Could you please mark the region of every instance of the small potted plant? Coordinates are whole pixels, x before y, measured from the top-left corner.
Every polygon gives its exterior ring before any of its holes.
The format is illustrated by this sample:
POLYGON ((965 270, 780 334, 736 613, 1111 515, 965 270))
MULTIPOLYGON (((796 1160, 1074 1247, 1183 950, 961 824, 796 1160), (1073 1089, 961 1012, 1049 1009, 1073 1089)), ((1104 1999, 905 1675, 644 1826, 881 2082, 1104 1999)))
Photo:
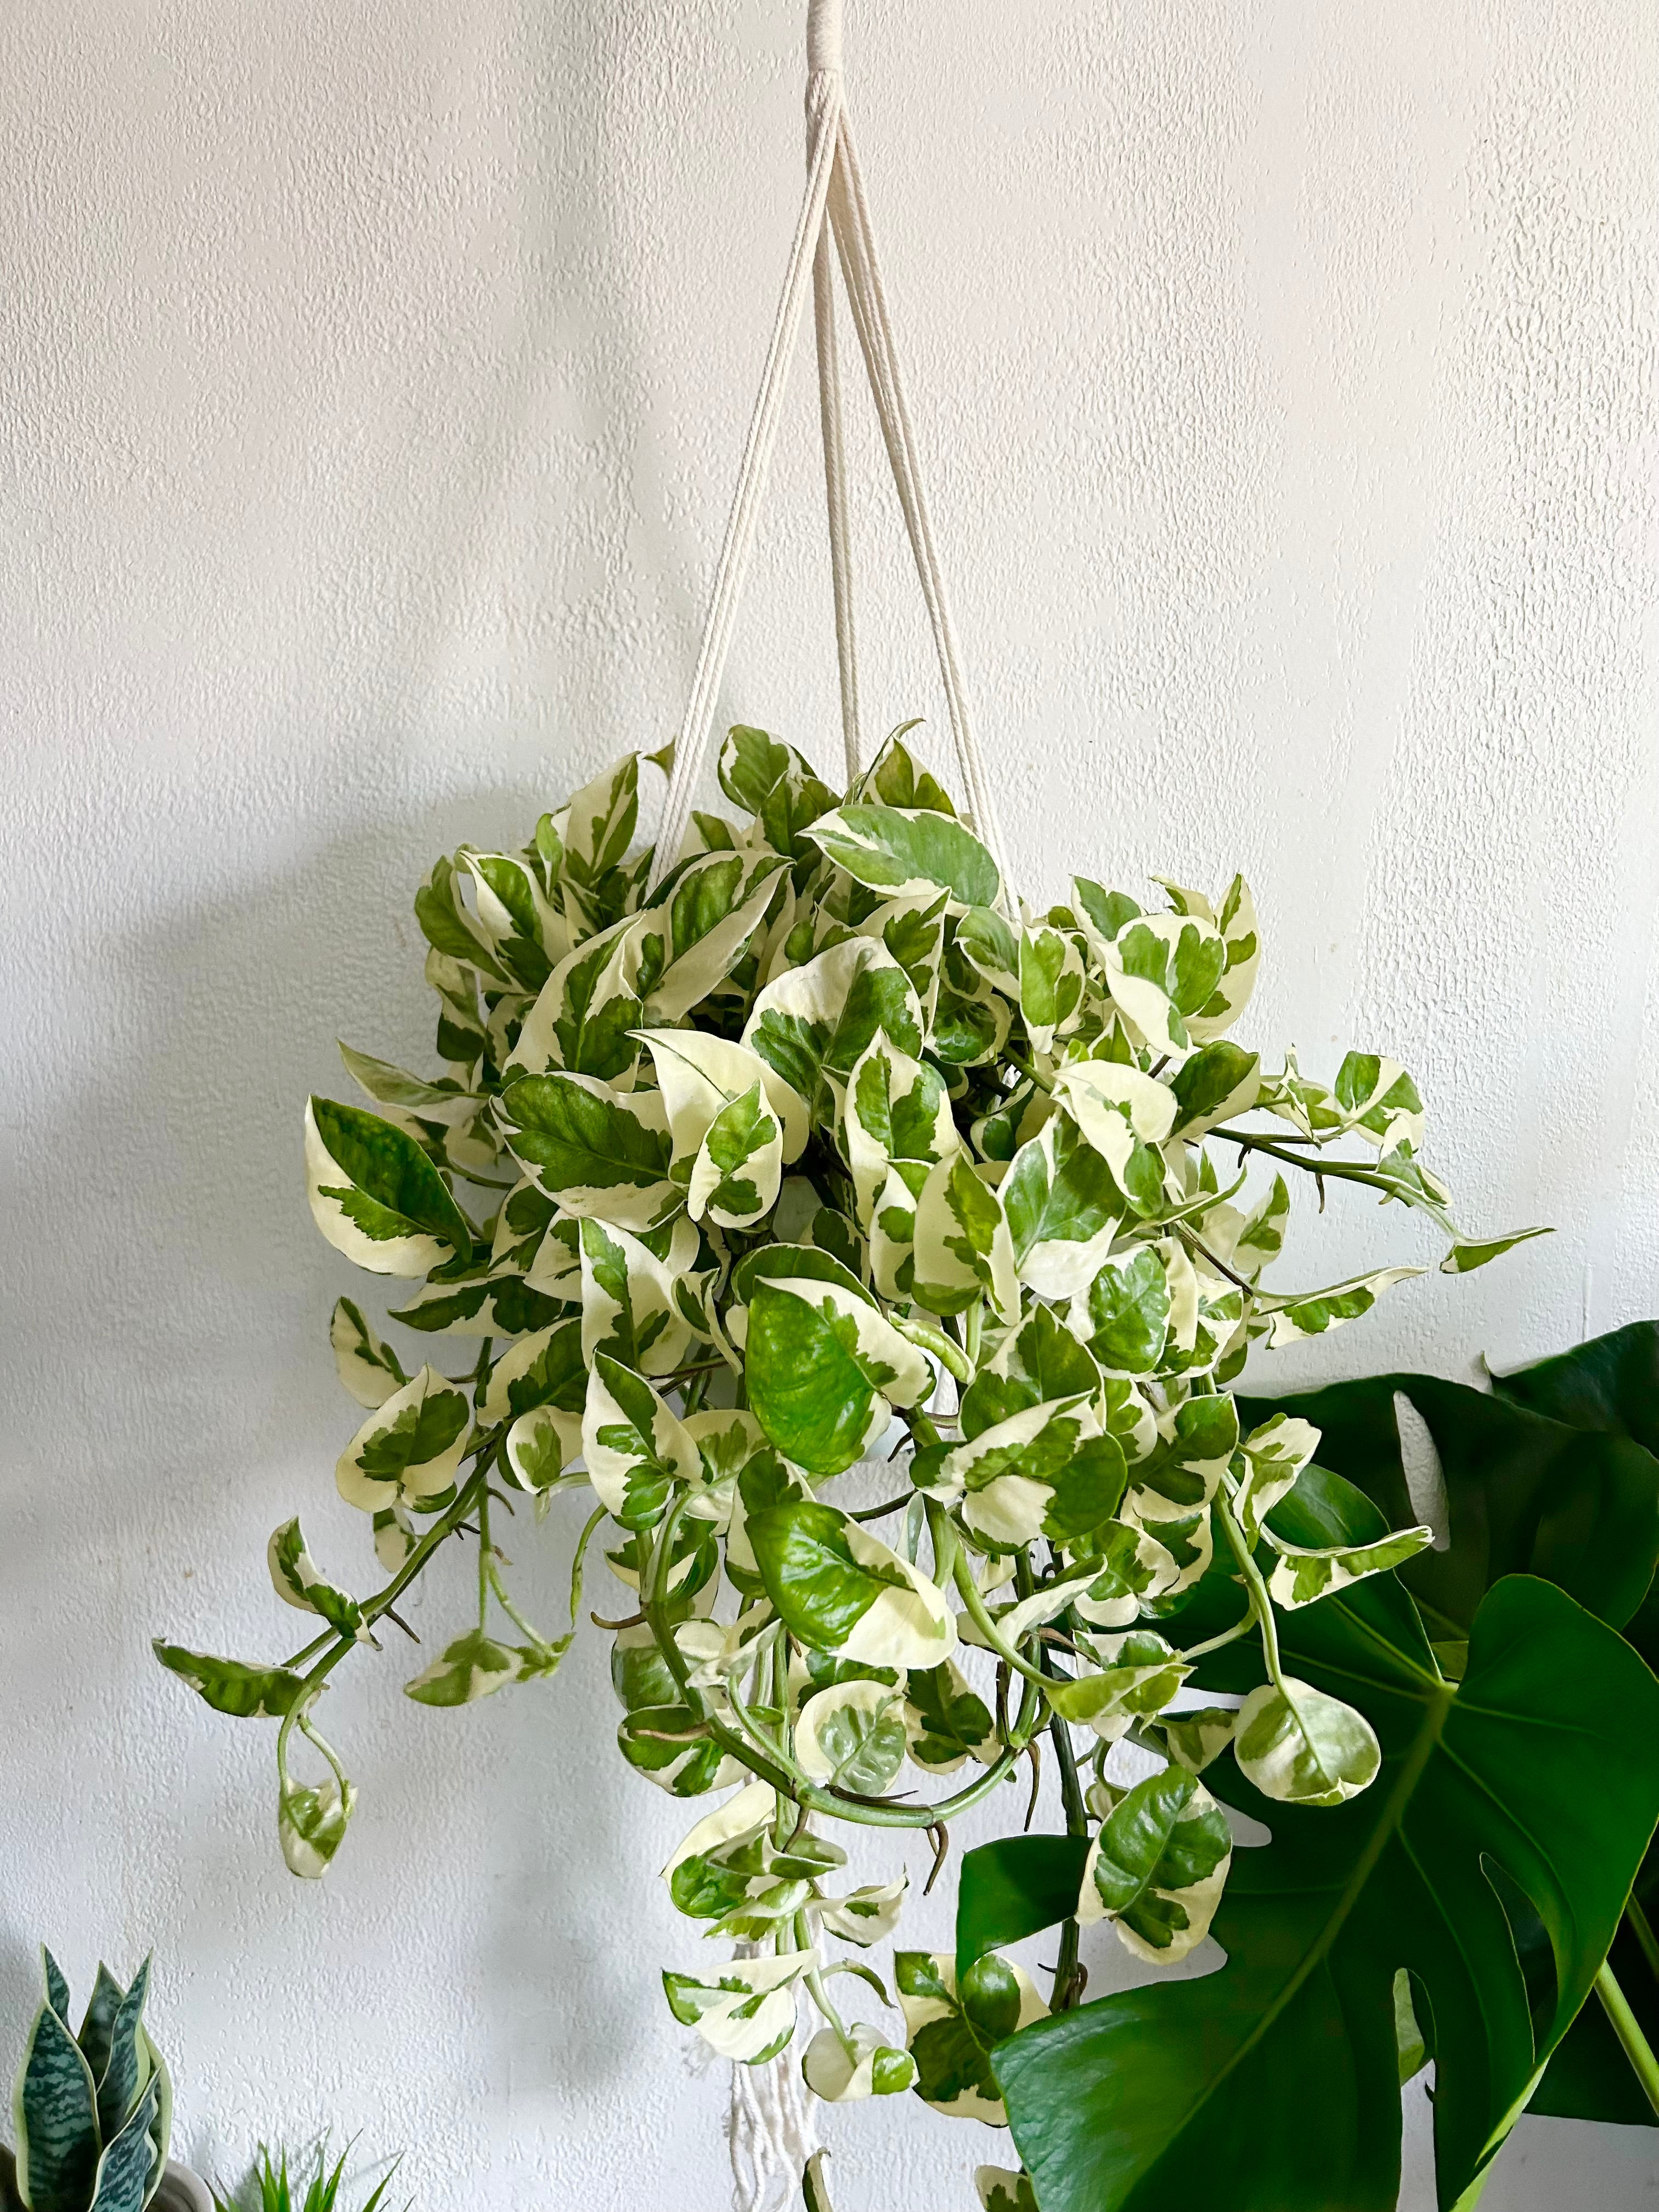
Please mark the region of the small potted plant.
POLYGON ((14 2143, 0 2153, 0 2200, 10 2212, 213 2212, 211 2197, 199 2179, 168 2157, 173 2100, 167 2068, 142 2020, 150 1974, 148 1959, 125 1990, 101 1963, 79 2032, 71 2032, 70 1987, 49 1951, 42 1948, 43 1997, 30 2029, 13 2094, 14 2143))

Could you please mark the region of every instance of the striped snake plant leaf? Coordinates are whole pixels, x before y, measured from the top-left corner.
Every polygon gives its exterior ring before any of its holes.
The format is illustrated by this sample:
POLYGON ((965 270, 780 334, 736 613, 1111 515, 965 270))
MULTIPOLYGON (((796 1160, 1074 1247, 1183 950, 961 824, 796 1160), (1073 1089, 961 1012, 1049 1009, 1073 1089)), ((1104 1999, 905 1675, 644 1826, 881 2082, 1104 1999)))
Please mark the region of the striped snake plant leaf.
POLYGON ((89 2064, 54 2005, 47 2002, 40 2008, 32 2024, 13 2093, 12 2109, 19 2194, 32 2212, 86 2212, 91 2202, 100 2150, 96 2087, 89 2064))

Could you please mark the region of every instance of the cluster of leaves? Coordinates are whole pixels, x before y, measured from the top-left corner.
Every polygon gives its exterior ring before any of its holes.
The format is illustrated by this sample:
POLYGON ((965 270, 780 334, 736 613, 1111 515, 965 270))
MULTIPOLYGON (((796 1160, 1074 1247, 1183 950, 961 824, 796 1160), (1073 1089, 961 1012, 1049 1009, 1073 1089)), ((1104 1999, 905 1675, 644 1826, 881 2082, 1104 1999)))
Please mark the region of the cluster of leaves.
MULTIPOLYGON (((1206 1781, 1225 1751, 1230 1790, 1306 1821, 1313 1857, 1360 1850, 1398 1732, 1344 1691, 1328 1623, 1409 1602, 1395 1577, 1430 1543, 1427 1526, 1393 1523, 1314 1464, 1319 1429, 1294 1410, 1242 1415, 1231 1389, 1252 1347, 1291 1345, 1358 1318, 1414 1267, 1387 1266, 1312 1291, 1269 1289, 1297 1179, 1357 1185, 1430 1218, 1462 1273, 1520 1241, 1467 1237, 1422 1157, 1423 1103, 1398 1063, 1351 1052, 1328 1086, 1233 1039, 1260 959, 1254 905, 1241 878, 1214 897, 1166 881, 1160 905, 1078 878, 1069 904, 1018 911, 990 857, 896 735, 843 798, 764 732, 737 728, 721 750, 720 787, 740 818, 702 813, 660 882, 635 852, 639 760, 599 776, 511 854, 465 848, 437 865, 416 898, 446 1073, 430 1080, 347 1049, 374 1110, 313 1099, 305 1119, 311 1207, 325 1237, 368 1271, 420 1283, 392 1317, 407 1330, 477 1343, 465 1374, 405 1360, 345 1298, 331 1328, 341 1379, 368 1415, 337 1465, 339 1494, 369 1516, 384 1586, 356 1598, 321 1571, 292 1519, 270 1541, 276 1593, 322 1624, 306 1648, 271 1668, 158 1644, 161 1659, 223 1712, 278 1718, 279 1835, 291 1868, 320 1875, 343 1838, 356 1795, 314 1713, 333 1670, 395 1620, 398 1596, 452 1538, 477 1544, 478 1613, 407 1686, 418 1702, 453 1706, 554 1671, 572 1636, 591 1540, 629 1595, 612 1650, 623 1758, 676 1796, 737 1790, 695 1826, 664 1872, 676 1905, 740 1956, 664 1978, 673 2012, 726 2056, 759 2063, 791 2041, 803 1990, 821 2021, 802 2057, 809 2086, 831 2101, 913 2089, 938 2111, 1001 2121, 1006 2078, 992 2058, 1079 2020, 1078 1921, 1103 1920, 1136 1958, 1169 1966, 1194 1949, 1239 1881, 1226 1813, 1206 1781), (941 1858, 953 1816, 991 1795, 1048 1738, 1066 1807, 1060 1959, 1048 2002, 995 1946, 896 1955, 893 1992, 860 1953, 895 1928, 904 1882, 843 1884, 847 1853, 826 1824, 930 1832, 941 1858), (574 1552, 570 1625, 544 1634, 509 1594, 491 1515, 573 1491, 592 1503, 574 1552), (897 1495, 852 1510, 828 1486, 884 1455, 897 1495), (894 2026, 844 2019, 830 1987, 842 1974, 872 1989, 894 2026), (314 1784, 289 1771, 296 1734, 327 1770, 314 1784), (1137 1782, 1112 1763, 1125 1741, 1158 1762, 1137 1782), (904 1767, 957 1785, 920 1803, 904 1767)), ((1396 1623, 1390 1661, 1441 1740, 1453 1687, 1426 1639, 1396 1623)))
POLYGON ((3 2195, 29 2212, 142 2212, 159 2187, 166 2169, 173 2095, 167 2067, 143 2022, 150 1971, 148 1959, 125 1990, 101 1962, 78 2034, 71 2031, 70 1986, 51 1953, 42 1948, 43 1997, 31 2026, 12 2097, 15 2142, 3 2195))
MULTIPOLYGON (((250 2185, 258 2212, 337 2212, 351 2144, 329 2166, 326 2141, 317 2148, 308 2177, 296 2161, 294 2175, 290 2178, 289 2154, 285 2148, 275 2154, 263 2143, 258 2148, 250 2185)), ((396 2161, 359 2208, 361 2212, 380 2212, 397 2172, 396 2161)), ((243 2212, 235 2197, 215 2189, 213 2197, 216 2212, 243 2212)))

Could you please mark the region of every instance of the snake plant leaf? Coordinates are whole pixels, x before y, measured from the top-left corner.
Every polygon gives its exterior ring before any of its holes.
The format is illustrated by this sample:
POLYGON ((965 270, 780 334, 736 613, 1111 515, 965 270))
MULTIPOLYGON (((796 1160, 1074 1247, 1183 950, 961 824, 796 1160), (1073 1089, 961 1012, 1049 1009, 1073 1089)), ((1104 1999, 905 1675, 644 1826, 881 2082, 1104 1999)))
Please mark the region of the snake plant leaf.
POLYGON ((1465 1638, 1485 1592, 1503 1575, 1531 1574, 1557 1583, 1593 1613, 1619 1628, 1632 1618, 1652 1582, 1659 1552, 1659 1461, 1631 1437, 1571 1428, 1526 1407, 1437 1377, 1392 1373, 1278 1400, 1240 1399, 1241 1418, 1259 1422, 1277 1407, 1318 1429, 1320 1460, 1373 1499, 1393 1529, 1410 1528, 1419 1521, 1406 1474, 1401 1423, 1422 1430, 1444 1482, 1450 1540, 1445 1551, 1421 1550, 1400 1570, 1400 1577, 1422 1609, 1432 1638, 1450 1641, 1465 1638))
POLYGON ((424 1275, 453 1255, 469 1255, 472 1246, 469 1227, 441 1176, 414 1139, 379 1115, 313 1097, 304 1117, 308 1198, 313 1218, 325 1237, 347 1257, 371 1272, 407 1278, 424 1275))
POLYGON ((914 897, 942 890, 949 893, 953 910, 995 906, 1000 890, 1000 872, 987 848, 954 818, 930 809, 854 805, 836 808, 814 822, 806 834, 830 861, 862 884, 891 896, 914 897))
POLYGON ((638 967, 634 983, 648 1021, 653 1025, 677 1023, 727 981, 776 901, 786 860, 776 854, 736 854, 716 852, 679 869, 634 923, 629 937, 638 967))
POLYGON ((1285 1295, 1257 1295, 1256 1311, 1271 1321, 1267 1337, 1269 1348, 1278 1350, 1322 1334, 1368 1314, 1383 1292, 1398 1283, 1423 1274, 1422 1267, 1400 1267, 1375 1270, 1314 1292, 1285 1295))
POLYGON ((386 1345, 352 1300, 342 1297, 337 1303, 331 1319, 330 1339, 340 1381, 356 1402, 370 1410, 379 1407, 409 1380, 395 1352, 386 1345))
POLYGON ((111 2146, 125 2123, 149 2078, 149 2060, 141 2022, 148 1993, 151 1961, 146 1958, 127 1990, 120 1996, 110 2021, 107 2051, 103 2067, 97 2075, 97 2112, 100 2142, 111 2146))
POLYGON ((850 2051, 831 2027, 822 2028, 811 2040, 802 2058, 802 2075, 815 2095, 828 2103, 844 2103, 907 2091, 917 2083, 917 2067, 908 2052, 887 2045, 878 2031, 865 2022, 854 2022, 848 2031, 853 2046, 850 2051))
POLYGON ((851 1293, 838 1281, 821 1281, 802 1275, 757 1280, 749 1310, 744 1370, 750 1407, 771 1443, 788 1459, 813 1475, 835 1475, 854 1463, 886 1429, 893 1405, 911 1405, 932 1386, 933 1376, 925 1357, 896 1329, 862 1292, 851 1293))
POLYGON ((261 1668, 188 1650, 158 1638, 152 1642, 155 1656, 163 1666, 183 1680, 214 1710, 236 1717, 280 1717, 287 1714, 303 1687, 302 1678, 285 1668, 261 1668))
POLYGON ((589 1478, 601 1503, 623 1528, 635 1529, 650 1527, 660 1517, 676 1483, 696 1484, 702 1476, 698 1448, 683 1425, 647 1380, 613 1358, 599 1352, 589 1373, 581 1431, 583 1451, 589 1478))
POLYGON ((1172 1765, 1124 1790, 1103 1781, 1094 1788, 1109 1802, 1084 1869, 1075 1914, 1081 1926, 1107 1918, 1130 1954, 1149 1964, 1171 1966, 1186 1958, 1206 1936, 1223 1893, 1232 1856, 1232 1836, 1224 1811, 1191 1774, 1172 1765))
POLYGON ((298 1516, 278 1526, 268 1543, 268 1564, 275 1592, 287 1604, 320 1617, 340 1635, 367 1641, 360 1605, 356 1600, 327 1582, 307 1551, 298 1516))
POLYGON ((964 1152, 957 1152, 931 1170, 915 1204, 914 1291, 916 1302, 936 1314, 960 1313, 982 1297, 996 1316, 1010 1322, 1018 1317, 1020 1300, 1013 1245, 1006 1213, 997 1192, 980 1177, 964 1152))
POLYGON ((908 1745, 902 1692, 877 1681, 856 1680, 830 1685, 807 1699, 795 1724, 794 1754, 805 1772, 814 1779, 866 1796, 878 1796, 886 1789, 905 1759, 908 1745))
POLYGON ((562 1414, 579 1413, 585 1399, 586 1372, 582 1324, 573 1319, 556 1323, 514 1342, 492 1365, 478 1409, 478 1422, 488 1430, 517 1420, 538 1407, 548 1406, 562 1414))
POLYGON ((416 1511, 432 1511, 449 1500, 465 1448, 471 1418, 465 1390, 428 1366, 368 1417, 336 1463, 337 1487, 345 1502, 371 1513, 400 1504, 416 1511))
POLYGON ((155 2153, 151 2132, 157 2117, 159 2086, 152 2081, 103 2149, 98 2163, 88 2212, 141 2212, 155 2153))
POLYGON ((771 1211, 780 1190, 782 1166, 781 1132, 758 1083, 720 1109, 702 1141, 692 1169, 687 1195, 688 1212, 692 1221, 708 1220, 722 1230, 742 1230, 752 1227, 771 1211))
POLYGON ((555 1073, 521 1078, 508 1084, 500 1097, 499 1110, 513 1155, 568 1216, 598 1218, 638 1234, 678 1211, 681 1195, 668 1178, 672 1152, 661 1096, 653 1092, 620 1093, 590 1076, 555 1073))
POLYGON ((85 2212, 94 2189, 100 2153, 95 2083, 87 2060, 54 2005, 46 2002, 35 2014, 13 2094, 17 2188, 21 2200, 34 2212, 85 2212))
POLYGON ((942 2114, 1003 2125, 1007 2123, 989 2054, 1006 2039, 1045 2017, 1047 2009, 1025 1970, 994 1954, 980 1957, 958 1978, 954 1960, 946 1955, 899 1951, 894 1960, 896 1989, 906 2023, 908 2045, 918 2069, 915 2093, 942 2114))
POLYGON ((1056 1545, 1074 1547, 1085 1542, 1115 1515, 1124 1494, 1127 1474, 1122 1449, 1115 1437, 1104 1432, 1087 1401, 1073 1398, 1030 1407, 979 1432, 946 1453, 939 1472, 939 1486, 947 1493, 961 1492, 963 1521, 992 1550, 1022 1550, 1042 1536, 1056 1545))
POLYGON ((1016 2141, 1048 2212, 1155 2212, 1200 2202, 1224 2160, 1233 2205, 1249 2212, 1392 2212, 1399 2186, 1400 2108, 1393 1983, 1403 1965, 1433 2008, 1437 2052, 1435 2128, 1439 2202, 1449 2206, 1476 2182, 1501 2144, 1534 2080, 1588 1995, 1659 1808, 1659 1685, 1613 1633, 1547 1583, 1512 1577, 1491 1591, 1474 1624, 1465 1680, 1455 1689, 1438 1675, 1414 1609, 1388 1577, 1363 1582, 1289 1618, 1280 1630, 1287 1663, 1324 1694, 1360 1700, 1382 1745, 1382 1772, 1370 1790, 1331 1810, 1273 1802, 1221 1766, 1214 1790, 1271 1829, 1270 1845, 1237 1852, 1213 1931, 1228 1963, 1209 1978, 1117 1994, 1058 2017, 996 2053, 1016 2141), (1510 1927, 1486 1866, 1496 1865, 1529 1897, 1548 1929, 1559 1993, 1535 2032, 1510 1927))
POLYGON ((827 948, 799 968, 787 969, 757 994, 741 1040, 820 1115, 879 1030, 910 1058, 920 1058, 923 1044, 921 1013, 915 991, 903 967, 883 946, 866 938, 850 938, 827 948))
POLYGON ((746 1530, 767 1594, 792 1634, 808 1647, 868 1666, 926 1668, 951 1656, 957 1640, 955 1620, 941 1591, 914 1566, 836 1509, 808 1500, 770 1506, 750 1515, 746 1530))
MULTIPOLYGON (((112 2032, 116 2014, 125 1993, 101 1960, 97 1970, 94 1989, 76 2039, 96 2082, 101 2079, 109 2057, 112 2032)), ((66 2021, 70 1996, 66 1984, 47 1999, 66 2021)))
POLYGON ((1056 1115, 1016 1152, 998 1191, 1008 1224, 1018 1275, 1041 1297, 1064 1300, 1087 1291, 1120 1229, 1125 1208, 1122 1196, 1104 1158, 1071 1118, 1056 1115))
POLYGON ((1566 1352, 1506 1374, 1492 1375, 1492 1388, 1501 1399, 1574 1428, 1628 1436, 1655 1455, 1659 1455, 1659 1322, 1641 1321, 1588 1341, 1566 1352))

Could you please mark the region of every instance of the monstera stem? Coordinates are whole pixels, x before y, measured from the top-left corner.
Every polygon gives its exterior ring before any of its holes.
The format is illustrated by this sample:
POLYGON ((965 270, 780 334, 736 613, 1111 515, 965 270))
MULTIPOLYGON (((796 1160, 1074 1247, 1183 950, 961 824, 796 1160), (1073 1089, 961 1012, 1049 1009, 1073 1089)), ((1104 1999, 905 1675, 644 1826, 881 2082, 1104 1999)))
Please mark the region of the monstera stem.
POLYGON ((1659 2063, 1608 1964, 1604 1961, 1596 1976, 1595 1988, 1607 2016, 1656 2113, 1659 2115, 1659 2063))

